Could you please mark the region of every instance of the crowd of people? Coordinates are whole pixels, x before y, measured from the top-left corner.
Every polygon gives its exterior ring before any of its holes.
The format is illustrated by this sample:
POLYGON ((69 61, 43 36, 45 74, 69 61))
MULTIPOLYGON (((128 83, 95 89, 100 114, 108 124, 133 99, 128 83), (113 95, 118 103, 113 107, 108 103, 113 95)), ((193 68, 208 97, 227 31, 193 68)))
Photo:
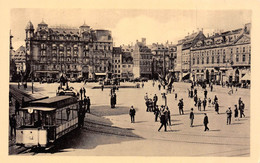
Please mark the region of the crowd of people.
MULTIPOLYGON (((199 112, 204 111, 203 115, 204 113, 203 123, 205 128, 204 131, 208 131, 209 130, 208 123, 209 125, 209 120, 208 116, 205 112, 207 107, 213 107, 217 115, 220 111, 219 100, 216 94, 213 99, 212 101, 210 97, 208 97, 208 93, 207 86, 203 84, 199 85, 198 83, 196 88, 194 83, 191 83, 191 86, 189 90, 188 88, 188 98, 192 99, 194 101, 194 105, 195 106, 190 109, 191 110, 189 115, 190 121, 190 127, 194 127, 193 123, 195 116, 194 111, 194 107, 198 109, 199 112), (203 94, 199 96, 198 94, 198 90, 199 86, 201 86, 203 94), (202 96, 204 98, 198 98, 202 96), (203 110, 202 109, 203 106, 203 110)), ((149 98, 148 93, 145 93, 144 99, 145 101, 146 108, 146 112, 154 112, 155 118, 155 122, 157 122, 159 117, 160 118, 160 122, 161 124, 158 130, 159 132, 163 126, 166 132, 167 130, 167 126, 171 126, 171 120, 172 114, 171 116, 169 108, 166 104, 159 107, 157 104, 158 100, 158 95, 154 94, 153 98, 149 98)), ((240 113, 240 118, 245 117, 244 111, 245 109, 245 105, 241 98, 242 97, 240 97, 237 104, 234 105, 234 115, 235 121, 239 121, 239 111, 240 113)), ((180 98, 178 103, 177 105, 179 109, 179 113, 180 115, 184 115, 184 102, 183 98, 180 98)), ((227 125, 231 125, 232 113, 231 107, 228 107, 227 112, 226 110, 227 118, 227 125)), ((213 88, 213 84, 209 84, 210 93, 211 92, 213 92, 214 86, 213 88)), ((176 91, 175 93, 173 88, 173 91, 175 95, 175 100, 177 100, 178 96, 176 91)), ((160 91, 162 86, 158 83, 158 90, 160 91)), ((155 84, 153 83, 153 88, 155 84)), ((164 87, 164 89, 168 89, 166 88, 164 87)))

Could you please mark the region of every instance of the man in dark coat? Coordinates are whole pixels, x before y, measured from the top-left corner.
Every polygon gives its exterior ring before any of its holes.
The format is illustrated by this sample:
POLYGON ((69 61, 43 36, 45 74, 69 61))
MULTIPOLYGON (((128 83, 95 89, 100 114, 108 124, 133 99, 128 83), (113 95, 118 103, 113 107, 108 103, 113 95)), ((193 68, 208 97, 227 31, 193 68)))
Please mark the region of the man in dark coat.
POLYGON ((159 83, 158 85, 158 89, 160 90, 161 89, 161 85, 159 83))
POLYGON ((171 127, 171 118, 170 111, 167 105, 166 110, 166 115, 165 113, 166 116, 167 122, 171 127))
POLYGON ((182 99, 181 99, 178 104, 179 108, 179 112, 181 114, 179 115, 184 114, 183 111, 183 107, 184 105, 182 99))
POLYGON ((133 107, 132 105, 129 111, 129 114, 131 118, 131 123, 134 123, 135 121, 135 114, 136 112, 134 108, 133 107))
POLYGON ((219 115, 219 105, 217 100, 215 103, 215 110, 219 115))
POLYGON ((193 127, 193 123, 194 117, 193 108, 191 108, 190 117, 190 127, 193 127))
POLYGON ((162 114, 160 118, 161 125, 158 130, 158 133, 163 126, 164 126, 165 130, 166 133, 167 129, 167 123, 166 119, 165 114, 162 114))
POLYGON ((195 102, 194 106, 197 106, 198 98, 197 100, 197 95, 195 93, 194 98, 194 102, 195 102))
POLYGON ((89 96, 86 98, 86 112, 90 113, 90 106, 91 104, 89 96))
POLYGON ((205 131, 209 130, 208 126, 207 126, 209 122, 208 117, 206 113, 203 114, 205 115, 204 119, 203 123, 204 123, 205 128, 204 132, 205 131))
POLYGON ((83 98, 82 99, 83 89, 81 87, 80 91, 80 95, 81 99, 80 97, 81 101, 83 98))
POLYGON ((204 112, 206 107, 207 103, 206 97, 203 101, 203 106, 204 112))
POLYGON ((153 98, 153 105, 154 109, 157 104, 158 98, 156 94, 155 94, 153 98))
POLYGON ((207 90, 205 88, 204 93, 204 98, 207 98, 207 90))
POLYGON ((15 115, 13 114, 10 119, 9 124, 10 122, 11 132, 10 134, 12 138, 14 132, 15 137, 16 135, 16 127, 17 123, 16 122, 15 115))
POLYGON ((154 111, 155 118, 155 122, 157 122, 158 116, 160 112, 158 106, 159 105, 156 105, 154 111))

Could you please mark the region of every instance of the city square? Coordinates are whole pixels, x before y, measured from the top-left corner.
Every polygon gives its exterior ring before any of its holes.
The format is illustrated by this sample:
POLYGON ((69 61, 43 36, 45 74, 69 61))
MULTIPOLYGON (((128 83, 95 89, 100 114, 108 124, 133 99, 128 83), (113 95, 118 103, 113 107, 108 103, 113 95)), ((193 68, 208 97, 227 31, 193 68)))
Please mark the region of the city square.
POLYGON ((9 155, 66 156, 174 156, 201 157, 250 157, 251 93, 251 11, 174 11, 163 11, 159 12, 154 10, 147 12, 143 10, 107 10, 99 12, 101 10, 60 10, 12 9, 11 13, 12 17, 11 27, 9 35, 10 40, 9 59, 9 155), (132 21, 137 24, 131 25, 132 31, 124 29, 132 21), (80 18, 74 19, 78 15, 85 15, 80 18), (180 22, 179 27, 172 22, 180 22), (213 19, 217 20, 222 23, 214 23, 213 19), (183 23, 184 18, 190 21, 183 23))
MULTIPOLYGON (((183 156, 187 155, 192 156, 248 156, 250 152, 250 128, 248 127, 250 123, 250 99, 248 95, 251 90, 238 88, 238 90, 231 95, 228 94, 229 89, 218 86, 214 88, 213 92, 209 92, 208 97, 213 98, 216 94, 219 98, 220 110, 220 114, 216 113, 213 106, 207 106, 205 111, 199 111, 194 105, 193 99, 188 98, 188 93, 189 83, 174 83, 175 92, 178 92, 178 99, 184 98, 184 115, 179 115, 178 100, 175 100, 173 93, 167 95, 167 101, 171 114, 172 125, 167 127, 168 132, 161 131, 157 131, 160 125, 160 122, 154 122, 155 117, 153 112, 146 112, 146 108, 144 100, 144 96, 146 91, 151 98, 154 94, 158 94, 158 105, 164 104, 161 94, 163 92, 158 90, 158 81, 153 88, 151 80, 144 84, 144 88, 123 88, 116 91, 118 98, 116 108, 110 109, 110 89, 104 89, 103 93, 100 89, 91 89, 96 83, 70 83, 70 85, 79 90, 82 86, 86 88, 87 95, 91 100, 91 112, 86 114, 85 123, 85 128, 81 132, 79 138, 71 137, 67 143, 56 150, 54 153, 58 155, 90 155, 117 156, 121 155, 144 156, 183 156), (246 105, 245 113, 246 117, 236 122, 232 116, 232 121, 231 125, 226 125, 226 111, 228 107, 234 108, 237 103, 240 96, 246 105), (130 123, 129 109, 132 104, 136 110, 136 123, 130 123), (203 119, 203 113, 207 113, 209 118, 209 132, 204 132, 203 119), (194 108, 195 117, 194 122, 194 127, 190 128, 189 115, 191 108, 194 108), (169 146, 170 150, 164 151, 160 150, 160 146, 169 146)), ((49 96, 55 96, 55 89, 60 84, 43 84, 35 83, 35 90, 40 89, 42 94, 49 96)), ((198 96, 202 98, 203 94, 202 88, 198 88, 198 96)), ((40 153, 36 155, 49 155, 53 152, 40 153)), ((32 155, 32 152, 22 154, 25 155, 32 155)), ((128 84, 123 82, 121 85, 128 84)))

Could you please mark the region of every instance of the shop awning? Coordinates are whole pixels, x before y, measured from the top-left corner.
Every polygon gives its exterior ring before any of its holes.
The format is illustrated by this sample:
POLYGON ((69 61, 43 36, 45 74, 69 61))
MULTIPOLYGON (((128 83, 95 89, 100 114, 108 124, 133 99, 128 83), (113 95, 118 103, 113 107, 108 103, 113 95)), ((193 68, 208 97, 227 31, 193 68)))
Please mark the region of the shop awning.
POLYGON ((250 81, 251 79, 251 75, 248 73, 246 73, 241 79, 241 81, 250 81))

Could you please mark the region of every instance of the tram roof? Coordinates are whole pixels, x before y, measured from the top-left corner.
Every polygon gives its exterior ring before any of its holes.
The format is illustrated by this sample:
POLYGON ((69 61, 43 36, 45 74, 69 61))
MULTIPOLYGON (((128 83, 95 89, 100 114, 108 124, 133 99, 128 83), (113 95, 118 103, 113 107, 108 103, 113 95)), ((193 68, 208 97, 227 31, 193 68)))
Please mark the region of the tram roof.
POLYGON ((29 109, 33 110, 46 111, 52 111, 56 109, 57 108, 45 107, 26 107, 24 108, 19 109, 22 110, 31 110, 29 109))
POLYGON ((30 103, 30 106, 47 107, 52 108, 57 108, 64 107, 64 106, 72 104, 77 102, 77 98, 76 97, 68 96, 55 96, 53 97, 52 97, 45 99, 34 101, 30 103))

